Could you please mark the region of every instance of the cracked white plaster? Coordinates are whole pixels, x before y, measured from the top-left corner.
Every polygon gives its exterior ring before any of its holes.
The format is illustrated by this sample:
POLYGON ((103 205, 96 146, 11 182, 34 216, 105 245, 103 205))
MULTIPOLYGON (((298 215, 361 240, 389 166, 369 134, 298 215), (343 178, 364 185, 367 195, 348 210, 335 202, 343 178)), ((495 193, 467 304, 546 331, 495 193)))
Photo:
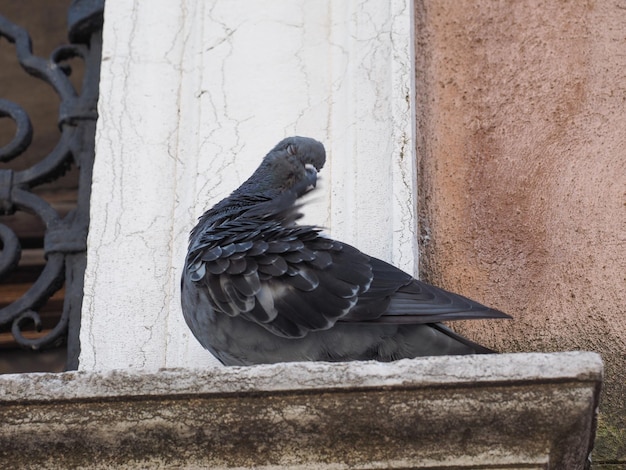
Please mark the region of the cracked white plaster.
POLYGON ((326 145, 328 160, 316 192, 310 196, 305 221, 323 226, 334 236, 415 274, 417 265, 415 195, 412 4, 410 0, 334 2, 330 0, 199 0, 135 2, 107 0, 97 142, 81 338, 80 368, 88 370, 204 366, 214 362, 209 353, 201 349, 185 325, 179 306, 179 278, 187 246, 187 237, 198 216, 246 179, 266 152, 285 136, 297 134, 315 137, 326 145))

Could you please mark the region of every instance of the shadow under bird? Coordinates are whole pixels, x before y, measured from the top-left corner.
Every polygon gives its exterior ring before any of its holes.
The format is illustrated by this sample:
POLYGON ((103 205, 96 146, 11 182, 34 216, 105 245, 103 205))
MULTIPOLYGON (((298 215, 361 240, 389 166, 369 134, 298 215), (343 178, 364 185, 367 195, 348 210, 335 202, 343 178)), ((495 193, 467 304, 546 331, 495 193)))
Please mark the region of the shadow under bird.
POLYGON ((281 141, 268 153, 252 176, 230 195, 202 215, 191 233, 182 279, 182 307, 185 320, 198 341, 225 365, 245 365, 294 361, 335 361, 368 360, 389 361, 420 356, 488 353, 492 351, 457 334, 439 322, 462 319, 506 318, 510 316, 464 297, 420 281, 384 261, 368 256, 350 245, 328 238, 315 226, 296 224, 299 217, 297 199, 315 186, 318 172, 325 164, 325 148, 319 141, 305 137, 290 137, 281 141))

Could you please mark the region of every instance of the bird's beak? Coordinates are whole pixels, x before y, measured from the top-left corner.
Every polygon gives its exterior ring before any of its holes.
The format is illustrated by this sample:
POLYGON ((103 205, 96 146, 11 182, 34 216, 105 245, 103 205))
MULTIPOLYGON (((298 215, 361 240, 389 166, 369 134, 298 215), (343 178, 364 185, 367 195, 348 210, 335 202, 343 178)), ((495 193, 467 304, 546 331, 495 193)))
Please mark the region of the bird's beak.
POLYGON ((307 163, 305 165, 305 172, 306 170, 307 177, 309 184, 307 190, 309 190, 315 188, 318 177, 318 171, 313 164, 307 163))
POLYGON ((305 164, 305 169, 309 171, 315 171, 313 172, 318 173, 318 169, 312 164, 308 163, 305 164))

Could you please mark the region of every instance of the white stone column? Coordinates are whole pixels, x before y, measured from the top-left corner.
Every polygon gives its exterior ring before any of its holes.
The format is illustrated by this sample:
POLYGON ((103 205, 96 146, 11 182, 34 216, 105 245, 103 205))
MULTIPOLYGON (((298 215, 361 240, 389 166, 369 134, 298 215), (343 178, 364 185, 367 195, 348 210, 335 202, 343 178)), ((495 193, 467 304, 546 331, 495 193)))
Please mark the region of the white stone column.
POLYGON ((251 173, 268 150, 283 137, 299 134, 316 138, 324 143, 329 157, 319 187, 311 199, 306 221, 326 227, 336 237, 415 274, 417 263, 414 133, 412 0, 367 1, 295 0, 158 0, 148 1, 107 0, 96 154, 81 339, 80 369, 87 370, 174 367, 202 367, 213 362, 209 353, 201 349, 185 325, 179 306, 179 280, 187 243, 187 234, 200 214, 229 193, 251 173))

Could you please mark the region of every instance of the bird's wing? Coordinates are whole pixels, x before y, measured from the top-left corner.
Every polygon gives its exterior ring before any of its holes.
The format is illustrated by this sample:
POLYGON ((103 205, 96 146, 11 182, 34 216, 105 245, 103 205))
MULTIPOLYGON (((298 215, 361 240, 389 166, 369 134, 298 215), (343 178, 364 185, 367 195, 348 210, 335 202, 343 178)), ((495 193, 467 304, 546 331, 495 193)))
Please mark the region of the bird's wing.
POLYGON ((259 324, 279 336, 296 338, 305 336, 308 331, 328 329, 356 305, 359 295, 366 291, 372 281, 372 271, 369 258, 354 248, 321 236, 318 228, 307 226, 285 226, 273 220, 253 221, 248 226, 240 219, 225 224, 213 232, 221 240, 210 240, 209 236, 204 237, 205 243, 196 245, 189 253, 185 269, 191 280, 197 285, 208 290, 212 307, 218 312, 232 316, 239 316, 259 324))
POLYGON ((191 279, 208 290, 212 307, 218 312, 232 316, 238 316, 257 323, 279 336, 295 338, 304 336, 310 331, 329 329, 338 321, 405 324, 432 323, 451 320, 485 318, 508 318, 508 316, 464 297, 418 281, 392 265, 365 255, 352 246, 320 236, 318 229, 307 226, 285 227, 273 221, 253 224, 255 231, 238 220, 233 226, 219 232, 222 239, 221 243, 195 252, 193 259, 189 259, 186 268, 191 279), (263 233, 264 239, 258 238, 258 233, 263 233))
POLYGON ((301 338, 310 331, 329 329, 338 321, 408 324, 479 318, 509 318, 505 314, 458 295, 413 279, 410 275, 383 261, 367 256, 352 246, 323 237, 317 227, 294 225, 300 214, 294 200, 316 182, 311 176, 302 186, 272 199, 255 201, 251 209, 232 213, 221 211, 215 216, 209 214, 202 230, 192 235, 185 268, 191 280, 207 289, 212 306, 218 312, 232 316, 239 316, 259 324, 278 336, 301 338))
POLYGON ((410 275, 383 261, 375 258, 369 258, 372 269, 373 278, 369 289, 359 296, 359 300, 355 307, 345 316, 340 320, 352 322, 368 322, 406 324, 431 323, 454 320, 488 318, 510 318, 508 315, 462 296, 414 279, 410 275))

